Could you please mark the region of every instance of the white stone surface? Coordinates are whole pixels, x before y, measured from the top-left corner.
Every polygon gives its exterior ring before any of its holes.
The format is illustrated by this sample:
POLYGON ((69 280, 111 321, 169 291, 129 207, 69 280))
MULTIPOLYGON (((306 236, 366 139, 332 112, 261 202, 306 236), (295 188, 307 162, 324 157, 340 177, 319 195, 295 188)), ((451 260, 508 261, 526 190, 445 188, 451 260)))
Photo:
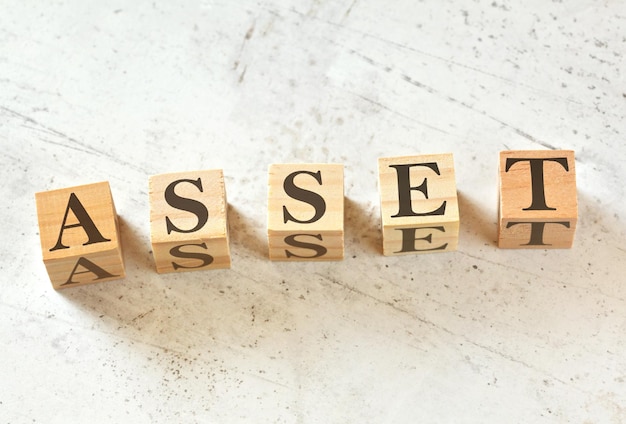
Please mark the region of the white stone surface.
POLYGON ((610 0, 308 1, 303 0, 47 2, 2 0, 0 7, 0 120, 2 221, 0 315, 0 418, 11 423, 125 422, 394 423, 626 423, 626 217, 624 210, 626 164, 626 1, 610 0), (121 219, 128 276, 123 280, 54 292, 41 260, 33 193, 108 179, 121 219), (232 270, 157 275, 150 254, 147 183, 152 174, 223 167, 230 206, 232 270), (500 250, 496 247, 497 155, 500 150, 560 148, 576 150, 580 218, 572 250, 500 250), (454 152, 461 213, 461 239, 456 253, 393 257, 381 256, 376 166, 378 156, 454 152), (273 162, 330 162, 346 164, 346 260, 332 263, 274 263, 266 260, 266 167, 273 162))

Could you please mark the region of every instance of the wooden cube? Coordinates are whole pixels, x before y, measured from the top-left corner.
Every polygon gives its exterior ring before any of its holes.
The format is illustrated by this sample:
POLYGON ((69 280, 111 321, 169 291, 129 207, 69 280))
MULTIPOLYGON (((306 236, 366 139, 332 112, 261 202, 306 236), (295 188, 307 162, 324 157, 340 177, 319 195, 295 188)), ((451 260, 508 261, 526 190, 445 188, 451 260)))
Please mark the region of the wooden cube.
POLYGON ((231 268, 227 216, 227 202, 222 169, 163 174, 152 176, 149 180, 151 244, 158 273, 190 271, 212 269, 231 268))
POLYGON ((54 288, 58 289, 123 278, 125 274, 118 219, 108 181, 38 193, 35 194, 43 260, 54 288))
POLYGON ((498 244, 500 248, 570 248, 573 242, 577 220, 577 199, 574 152, 566 150, 556 151, 504 151, 500 153, 499 176, 499 207, 498 244))
POLYGON ((387 256, 394 255, 453 251, 457 249, 459 229, 459 215, 453 157, 451 153, 383 158, 378 159, 381 220, 383 239, 383 254, 387 256))
POLYGON ((273 164, 269 168, 268 211, 268 228, 269 256, 271 260, 290 260, 307 261, 342 260, 344 255, 344 208, 343 165, 335 164, 273 164))

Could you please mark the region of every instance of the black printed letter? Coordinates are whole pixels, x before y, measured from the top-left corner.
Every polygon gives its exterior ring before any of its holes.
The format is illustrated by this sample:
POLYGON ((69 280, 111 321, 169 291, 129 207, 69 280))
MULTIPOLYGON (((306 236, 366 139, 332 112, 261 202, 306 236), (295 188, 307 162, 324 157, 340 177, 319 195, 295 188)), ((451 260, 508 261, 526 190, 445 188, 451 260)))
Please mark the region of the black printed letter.
POLYGON ((435 210, 425 213, 417 213, 413 211, 411 201, 411 190, 421 191, 428 200, 427 179, 425 177, 421 185, 412 187, 410 184, 410 168, 416 166, 421 166, 429 168, 439 175, 440 173, 436 162, 431 162, 427 163, 408 164, 394 165, 389 166, 395 168, 397 173, 399 212, 391 217, 420 216, 445 215, 446 200, 435 210))
POLYGON ((56 245, 49 251, 54 251, 60 249, 67 249, 69 247, 62 244, 63 231, 67 228, 82 227, 88 236, 88 241, 82 245, 88 245, 96 243, 111 241, 112 240, 104 238, 95 225, 93 221, 75 194, 71 192, 63 220, 60 233, 56 245), (66 225, 66 223, 70 208, 79 222, 76 224, 66 225))
POLYGON ((323 242, 322 234, 313 235, 315 234, 295 234, 288 236, 284 239, 285 243, 291 246, 299 248, 310 249, 316 252, 313 256, 302 256, 294 254, 286 249, 285 251, 287 258, 295 257, 296 258, 300 258, 311 259, 321 257, 327 253, 327 249, 323 246, 316 244, 304 242, 296 240, 296 237, 302 236, 306 236, 313 237, 323 242))
POLYGON ((84 257, 80 257, 76 263, 67 281, 62 285, 73 284, 78 283, 73 281, 72 280, 73 276, 78 274, 93 273, 98 277, 92 281, 102 280, 101 279, 117 277, 116 275, 111 274, 94 263, 84 257), (77 272, 77 268, 80 266, 86 269, 86 271, 77 272))
POLYGON ((565 226, 566 228, 570 228, 570 223, 566 221, 562 222, 508 222, 506 226, 507 229, 515 225, 522 224, 530 224, 531 228, 530 241, 525 246, 548 246, 550 245, 543 242, 543 237, 544 229, 546 224, 557 224, 565 226))
POLYGON ((532 200, 531 205, 523 210, 556 210, 556 208, 552 208, 547 206, 545 197, 543 163, 546 161, 551 161, 559 163, 565 170, 569 172, 568 162, 566 157, 562 157, 558 158, 506 158, 505 171, 506 173, 513 165, 518 162, 528 161, 530 164, 531 182, 532 190, 532 200))
POLYGON ((170 206, 193 213, 197 216, 198 221, 196 226, 190 229, 181 229, 175 226, 167 216, 166 218, 167 234, 169 234, 173 231, 184 233, 192 233, 202 228, 206 223, 208 219, 208 211, 204 204, 196 200, 181 197, 176 194, 174 190, 176 185, 180 183, 190 183, 197 187, 200 192, 203 192, 202 183, 199 177, 197 180, 183 179, 175 181, 168 185, 165 191, 165 199, 170 206))
POLYGON ((402 247, 400 251, 393 253, 417 252, 421 252, 441 250, 445 250, 448 246, 448 242, 442 245, 434 248, 426 249, 416 249, 415 244, 416 241, 425 241, 432 244, 432 232, 425 237, 421 238, 416 238, 415 234, 416 230, 427 229, 431 229, 440 231, 445 233, 445 228, 442 226, 437 226, 435 227, 405 228, 396 229, 402 232, 402 247))
POLYGON ((181 248, 188 246, 193 246, 200 247, 206 250, 207 248, 206 243, 201 243, 199 244, 187 244, 174 247, 169 252, 171 256, 179 258, 188 259, 196 259, 202 261, 202 263, 196 266, 185 266, 172 262, 174 270, 178 270, 179 268, 188 269, 192 269, 199 268, 210 265, 214 259, 211 255, 207 254, 181 251, 181 248))
POLYGON ((293 198, 307 203, 311 205, 315 208, 315 214, 310 220, 300 220, 294 217, 288 212, 286 207, 283 205, 284 223, 291 221, 302 224, 312 223, 320 219, 324 214, 326 210, 326 204, 324 199, 318 194, 314 192, 297 187, 294 183, 294 179, 297 175, 302 174, 311 175, 321 186, 322 184, 321 170, 315 173, 307 171, 296 171, 287 176, 284 182, 283 187, 286 194, 293 198))

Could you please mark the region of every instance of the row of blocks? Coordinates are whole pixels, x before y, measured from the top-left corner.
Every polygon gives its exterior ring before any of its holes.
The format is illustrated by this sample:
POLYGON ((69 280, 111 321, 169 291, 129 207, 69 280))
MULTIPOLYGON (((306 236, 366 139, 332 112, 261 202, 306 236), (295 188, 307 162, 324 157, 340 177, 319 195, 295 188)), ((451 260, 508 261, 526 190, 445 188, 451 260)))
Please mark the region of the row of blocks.
MULTIPOLYGON (((118 220, 109 184, 104 182, 38 193, 36 198, 43 258, 53 286, 57 289, 124 277, 124 268, 118 220)), ((384 158, 378 160, 380 203, 384 255, 395 255, 451 251, 457 249, 459 229, 459 211, 452 153, 384 158)), ((157 271, 161 273, 230 267, 226 193, 222 170, 205 170, 152 176, 150 180, 150 213, 151 243, 157 271)), ((500 153, 498 245, 502 248, 567 248, 572 246, 577 218, 577 204, 574 153, 570 151, 506 151, 500 153)), ((341 260, 344 253, 344 182, 343 164, 276 164, 269 167, 268 213, 269 256, 271 260, 341 260)))

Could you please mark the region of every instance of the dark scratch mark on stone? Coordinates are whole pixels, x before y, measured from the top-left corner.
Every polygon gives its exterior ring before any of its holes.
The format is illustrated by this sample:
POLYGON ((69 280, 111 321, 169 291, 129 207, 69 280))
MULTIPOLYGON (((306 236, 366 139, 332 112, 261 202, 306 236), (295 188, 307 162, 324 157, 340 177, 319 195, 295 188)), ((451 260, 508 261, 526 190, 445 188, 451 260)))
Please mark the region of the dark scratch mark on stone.
POLYGON ((344 18, 347 18, 350 14, 353 8, 354 7, 358 0, 354 0, 347 10, 344 15, 344 18))
POLYGON ((447 135, 451 135, 450 133, 444 130, 428 124, 417 120, 396 110, 394 110, 378 102, 359 94, 350 92, 352 94, 360 98, 365 101, 375 105, 380 108, 402 117, 406 119, 433 130, 447 135))
POLYGON ((154 312, 155 308, 153 308, 151 309, 141 314, 140 314, 131 320, 131 322, 134 322, 140 319, 142 319, 147 315, 153 312, 154 312))
POLYGON ((322 22, 328 25, 334 26, 346 31, 358 34, 364 37, 371 38, 381 42, 395 47, 402 50, 406 50, 444 62, 450 65, 464 68, 505 82, 510 85, 523 87, 536 92, 571 103, 584 106, 582 102, 569 98, 561 96, 528 84, 523 83, 468 65, 425 51, 397 42, 363 31, 347 27, 341 24, 313 17, 307 16, 294 9, 289 9, 289 11, 309 19, 314 19, 322 22))
POLYGON ((245 36, 245 40, 250 40, 253 35, 255 27, 255 23, 253 21, 253 23, 246 33, 245 36))
POLYGON ((504 126, 513 130, 517 134, 533 142, 551 150, 556 150, 556 147, 531 135, 519 128, 505 122, 489 114, 485 111, 476 109, 472 105, 445 94, 433 88, 413 79, 407 75, 402 75, 402 79, 407 82, 434 95, 441 97, 452 103, 457 104, 472 111, 480 114, 504 126))
POLYGON ((490 346, 476 342, 464 334, 459 334, 447 328, 425 318, 421 317, 413 312, 402 308, 392 301, 386 301, 378 298, 355 288, 338 280, 317 272, 316 275, 324 280, 360 296, 370 299, 376 303, 382 305, 389 307, 400 313, 405 315, 423 324, 445 333, 453 337, 458 338, 476 348, 483 350, 508 361, 522 366, 536 373, 546 376, 555 381, 567 387, 572 387, 586 394, 585 390, 578 388, 548 372, 532 364, 517 358, 505 352, 502 352, 490 346))
POLYGON ((144 172, 143 170, 132 163, 123 160, 119 157, 110 153, 96 149, 86 143, 82 142, 55 129, 47 126, 26 115, 25 115, 0 105, 0 111, 4 112, 16 118, 22 119, 26 123, 35 126, 22 125, 26 128, 32 129, 40 132, 44 132, 71 143, 67 144, 52 141, 46 138, 38 137, 44 142, 79 151, 96 156, 105 157, 121 165, 142 173, 144 172))
MULTIPOLYGON (((556 147, 544 141, 540 140, 524 131, 493 116, 484 111, 475 109, 472 105, 440 92, 432 87, 413 79, 409 75, 402 74, 401 77, 404 81, 409 83, 429 93, 443 98, 450 102, 461 105, 463 107, 487 117, 512 130, 517 134, 535 143, 552 150, 556 150, 556 147)), ((351 49, 350 53, 358 56, 371 65, 378 67, 386 72, 391 72, 393 68, 383 65, 355 50, 351 49)))
POLYGON ((244 50, 247 42, 251 39, 254 33, 255 27, 256 22, 253 22, 249 29, 247 31, 241 44, 237 58, 234 63, 233 68, 233 70, 235 70, 239 67, 241 57, 244 50))

